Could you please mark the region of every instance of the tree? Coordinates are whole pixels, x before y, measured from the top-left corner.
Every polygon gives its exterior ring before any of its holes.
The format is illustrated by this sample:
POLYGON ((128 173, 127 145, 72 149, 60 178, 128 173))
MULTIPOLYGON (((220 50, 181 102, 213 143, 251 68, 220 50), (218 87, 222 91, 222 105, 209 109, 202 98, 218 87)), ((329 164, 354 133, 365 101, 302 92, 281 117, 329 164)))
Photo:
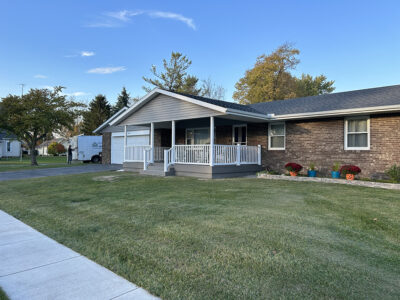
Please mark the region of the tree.
POLYGON ((49 134, 60 131, 63 127, 67 127, 71 128, 82 104, 67 99, 66 95, 62 94, 62 87, 56 87, 52 90, 46 89, 32 89, 26 94, 22 96, 10 95, 2 99, 0 103, 0 127, 14 134, 31 149, 31 165, 37 165, 35 148, 38 142, 42 141, 49 134))
POLYGON ((64 146, 61 143, 53 142, 48 146, 47 153, 55 156, 56 155, 61 154, 66 152, 66 150, 64 146))
POLYGON ((238 81, 235 86, 236 90, 232 97, 241 104, 247 104, 263 102, 286 99, 304 96, 304 94, 311 93, 314 95, 316 86, 320 85, 322 89, 318 89, 318 94, 333 91, 333 82, 327 82, 325 77, 318 76, 314 80, 309 74, 299 79, 292 75, 290 71, 294 70, 300 61, 297 57, 301 51, 295 49, 290 43, 285 43, 279 47, 269 55, 263 55, 258 57, 255 65, 252 69, 245 71, 245 76, 238 81), (311 85, 308 76, 310 76, 312 84, 311 85), (324 79, 321 84, 321 79, 324 79))
POLYGON ((114 114, 123 108, 129 106, 130 100, 130 96, 127 92, 125 87, 123 87, 121 92, 117 99, 116 105, 112 107, 112 115, 114 114))
POLYGON ((106 121, 106 120, 110 118, 111 114, 111 107, 104 95, 98 94, 89 104, 89 110, 83 112, 83 119, 82 130, 83 134, 88 135, 93 135, 93 131, 106 121))
POLYGON ((151 73, 153 74, 154 78, 143 77, 144 81, 152 85, 153 87, 143 87, 146 92, 150 92, 154 87, 157 87, 168 91, 186 93, 194 95, 198 95, 201 90, 196 88, 198 78, 187 74, 187 70, 190 66, 192 62, 184 55, 178 52, 172 52, 169 62, 165 59, 163 59, 163 64, 164 72, 158 72, 157 68, 154 64, 151 69, 151 73))
POLYGON ((212 82, 211 77, 207 79, 202 81, 201 93, 201 97, 202 96, 214 99, 223 100, 224 100, 225 96, 225 90, 223 87, 212 82))
POLYGON ((301 78, 296 78, 296 97, 302 97, 319 95, 333 92, 335 88, 333 87, 334 81, 327 81, 326 76, 322 75, 317 76, 313 78, 310 74, 302 74, 301 78))

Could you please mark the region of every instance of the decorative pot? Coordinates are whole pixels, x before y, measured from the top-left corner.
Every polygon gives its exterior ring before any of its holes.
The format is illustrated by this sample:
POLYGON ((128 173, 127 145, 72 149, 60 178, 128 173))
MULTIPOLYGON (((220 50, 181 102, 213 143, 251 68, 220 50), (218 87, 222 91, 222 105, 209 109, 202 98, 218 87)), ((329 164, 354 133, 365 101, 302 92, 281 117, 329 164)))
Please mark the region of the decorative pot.
POLYGON ((316 177, 317 171, 315 170, 308 170, 308 177, 316 177))
POLYGON ((293 171, 288 172, 291 174, 289 175, 294 177, 298 175, 298 173, 293 171))
POLYGON ((340 172, 338 171, 332 171, 331 174, 332 178, 335 178, 336 179, 340 178, 340 172))
POLYGON ((349 180, 354 180, 355 176, 354 174, 346 174, 346 179, 349 180))

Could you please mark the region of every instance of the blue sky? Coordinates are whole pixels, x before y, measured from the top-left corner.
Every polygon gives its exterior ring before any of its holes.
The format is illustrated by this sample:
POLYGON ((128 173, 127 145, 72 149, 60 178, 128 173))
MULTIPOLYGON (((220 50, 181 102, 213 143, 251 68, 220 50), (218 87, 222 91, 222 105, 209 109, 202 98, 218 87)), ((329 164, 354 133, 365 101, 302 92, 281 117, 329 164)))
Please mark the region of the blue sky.
POLYGON ((226 100, 231 100, 235 84, 248 68, 252 67, 258 55, 270 52, 284 42, 293 42, 301 52, 299 65, 295 74, 308 73, 315 75, 324 74, 330 79, 335 81, 336 91, 341 91, 396 84, 400 84, 400 1, 206 1, 0 1, 0 97, 20 92, 19 83, 26 83, 25 89, 59 85, 67 87, 66 94, 75 95, 77 100, 88 101, 99 93, 104 93, 112 104, 124 85, 133 96, 144 95, 142 76, 150 76, 149 70, 152 64, 161 65, 162 59, 170 56, 171 51, 184 52, 193 62, 190 72, 202 79, 210 78, 226 88, 226 100))

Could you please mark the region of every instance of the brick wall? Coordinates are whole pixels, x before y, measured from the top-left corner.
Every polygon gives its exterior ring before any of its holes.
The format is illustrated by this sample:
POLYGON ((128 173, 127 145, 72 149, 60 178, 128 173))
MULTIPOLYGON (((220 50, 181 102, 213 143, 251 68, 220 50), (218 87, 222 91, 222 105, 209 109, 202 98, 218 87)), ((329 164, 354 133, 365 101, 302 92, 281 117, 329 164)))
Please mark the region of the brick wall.
POLYGON ((284 164, 290 161, 296 162, 301 164, 306 168, 310 162, 315 163, 320 172, 327 175, 331 170, 332 165, 336 162, 343 164, 354 164, 359 166, 363 170, 359 177, 364 177, 381 178, 385 176, 384 173, 392 164, 400 162, 400 115, 381 115, 379 116, 371 116, 370 121, 370 150, 344 150, 344 118, 286 122, 286 150, 282 151, 278 150, 272 150, 268 151, 265 146, 263 153, 263 166, 279 171, 283 171, 284 164))
POLYGON ((102 136, 102 163, 105 164, 110 164, 111 162, 111 132, 104 132, 102 136))

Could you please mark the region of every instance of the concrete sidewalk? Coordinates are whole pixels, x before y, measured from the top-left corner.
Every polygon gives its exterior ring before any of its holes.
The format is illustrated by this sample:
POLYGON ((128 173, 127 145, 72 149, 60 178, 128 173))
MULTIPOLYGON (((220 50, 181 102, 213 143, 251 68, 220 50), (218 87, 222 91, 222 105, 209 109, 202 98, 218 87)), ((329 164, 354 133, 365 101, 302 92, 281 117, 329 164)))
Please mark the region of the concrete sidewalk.
POLYGON ((94 262, 49 238, 4 212, 0 210, 0 285, 7 294, 11 300, 18 299, 119 299, 158 299, 142 289, 94 262))
POLYGON ((65 175, 86 173, 97 172, 122 169, 122 165, 118 165, 114 164, 113 165, 93 164, 88 164, 86 165, 68 167, 51 168, 33 169, 13 171, 0 172, 0 181, 14 180, 43 177, 65 175))

